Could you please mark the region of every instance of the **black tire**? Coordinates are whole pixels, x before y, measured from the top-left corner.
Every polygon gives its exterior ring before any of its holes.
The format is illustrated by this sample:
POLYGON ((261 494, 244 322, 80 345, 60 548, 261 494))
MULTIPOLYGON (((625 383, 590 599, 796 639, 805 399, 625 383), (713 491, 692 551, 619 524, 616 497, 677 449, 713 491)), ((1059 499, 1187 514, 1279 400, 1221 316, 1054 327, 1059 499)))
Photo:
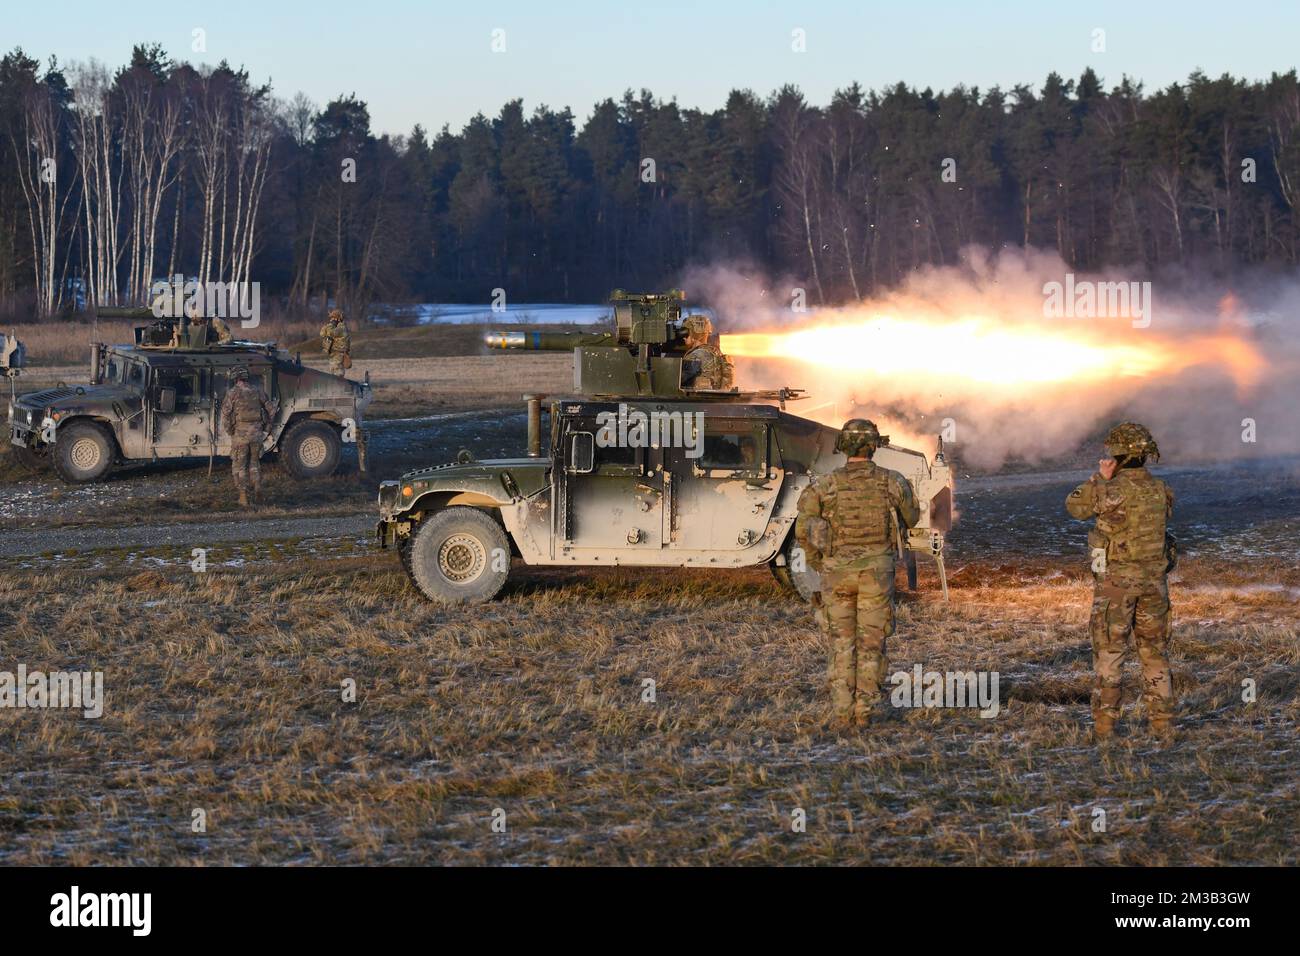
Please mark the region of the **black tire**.
POLYGON ((316 420, 304 420, 290 426, 278 445, 281 463, 288 472, 299 479, 310 479, 328 476, 336 470, 341 459, 342 445, 337 428, 329 423, 316 420))
POLYGON ((54 468, 64 481, 77 484, 98 481, 105 477, 113 465, 116 453, 115 442, 107 429, 97 423, 88 421, 77 421, 63 427, 58 430, 51 458, 54 468))
POLYGON ((413 580, 414 576, 411 566, 410 557, 412 539, 413 535, 409 535, 397 538, 396 548, 402 567, 413 580))
POLYGON ((820 574, 805 563, 802 570, 794 570, 796 562, 795 550, 799 546, 792 532, 780 554, 784 557, 784 564, 778 564, 776 560, 772 561, 769 566, 774 576, 783 586, 806 602, 811 600, 814 594, 820 590, 820 574))
POLYGON ((418 589, 429 599, 439 604, 469 604, 489 602, 501 589, 508 578, 511 552, 506 533, 491 516, 474 507, 455 506, 435 513, 421 522, 413 532, 403 563, 418 589))
POLYGON ((48 447, 42 445, 42 452, 27 446, 12 445, 12 448, 20 464, 34 472, 41 472, 51 467, 51 458, 48 447))

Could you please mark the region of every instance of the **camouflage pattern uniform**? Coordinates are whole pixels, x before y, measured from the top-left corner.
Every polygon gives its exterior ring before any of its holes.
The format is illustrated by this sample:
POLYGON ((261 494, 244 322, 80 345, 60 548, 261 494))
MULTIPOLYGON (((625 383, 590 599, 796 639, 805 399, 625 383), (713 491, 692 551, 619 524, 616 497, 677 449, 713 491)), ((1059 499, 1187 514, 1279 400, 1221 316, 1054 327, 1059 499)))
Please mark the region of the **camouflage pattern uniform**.
POLYGON ((233 336, 227 323, 219 317, 214 317, 211 322, 212 331, 217 335, 217 344, 230 344, 233 340, 233 336))
POLYGON ((274 410, 257 386, 249 383, 247 370, 240 369, 235 372, 235 382, 228 391, 222 404, 220 418, 223 429, 231 436, 231 456, 233 481, 238 492, 240 504, 246 506, 250 489, 256 498, 260 485, 260 459, 266 426, 274 414, 274 410))
POLYGON ((336 309, 329 312, 329 319, 320 331, 322 350, 330 357, 330 373, 341 376, 345 374, 344 358, 350 354, 350 336, 341 312, 336 309))
POLYGON ((705 315, 690 315, 683 323, 683 328, 688 334, 688 344, 692 341, 696 342, 683 357, 682 388, 730 389, 734 381, 734 367, 728 358, 715 346, 708 344, 708 337, 712 335, 712 324, 705 315))
POLYGON ((1120 715, 1122 699, 1121 672, 1132 634, 1143 673, 1143 699, 1152 732, 1170 735, 1175 702, 1167 653, 1170 637, 1170 607, 1166 577, 1173 564, 1173 540, 1165 529, 1175 501, 1171 489, 1141 464, 1149 454, 1158 460, 1159 452, 1146 428, 1126 422, 1112 430, 1106 441, 1107 450, 1119 463, 1109 481, 1098 472, 1068 495, 1065 508, 1077 520, 1097 519, 1088 539, 1095 582, 1090 628, 1095 678, 1091 706, 1096 737, 1109 738, 1120 715))
POLYGON ((899 473, 879 467, 869 459, 877 446, 888 442, 871 422, 859 419, 846 423, 836 447, 850 456, 848 464, 810 483, 799 499, 795 536, 814 567, 821 572, 822 591, 819 624, 830 633, 829 681, 835 722, 867 724, 882 691, 886 665, 886 639, 894 632, 895 572, 895 543, 892 520, 896 514, 907 528, 919 521, 920 512, 909 483, 899 473))

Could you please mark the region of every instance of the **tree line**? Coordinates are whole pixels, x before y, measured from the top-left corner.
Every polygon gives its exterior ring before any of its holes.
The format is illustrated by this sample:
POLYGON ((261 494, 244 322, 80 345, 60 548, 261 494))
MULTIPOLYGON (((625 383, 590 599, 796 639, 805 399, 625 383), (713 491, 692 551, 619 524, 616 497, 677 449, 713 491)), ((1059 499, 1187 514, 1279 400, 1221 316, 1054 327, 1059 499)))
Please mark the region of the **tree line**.
POLYGON ((1128 77, 1108 91, 1090 68, 1075 82, 1051 73, 1040 88, 843 89, 819 106, 788 85, 765 97, 739 89, 717 110, 688 109, 644 91, 598 102, 579 129, 572 112, 510 100, 494 118, 476 114, 460 131, 415 128, 405 137, 374 133, 366 103, 350 92, 320 107, 300 92, 286 101, 225 62, 211 68, 170 61, 157 45, 139 45, 124 68, 39 61, 16 49, 0 62, 0 237, 0 313, 41 317, 101 304, 143 304, 153 280, 178 273, 207 282, 259 281, 264 296, 304 310, 332 300, 357 313, 380 301, 486 301, 500 288, 514 301, 597 301, 613 287, 656 288, 672 284, 690 264, 735 260, 800 283, 814 305, 867 297, 926 265, 954 263, 968 244, 1049 248, 1080 272, 1115 265, 1149 271, 1176 264, 1227 271, 1241 264, 1294 266, 1300 253, 1300 87, 1295 70, 1258 81, 1202 74, 1150 94, 1128 77))

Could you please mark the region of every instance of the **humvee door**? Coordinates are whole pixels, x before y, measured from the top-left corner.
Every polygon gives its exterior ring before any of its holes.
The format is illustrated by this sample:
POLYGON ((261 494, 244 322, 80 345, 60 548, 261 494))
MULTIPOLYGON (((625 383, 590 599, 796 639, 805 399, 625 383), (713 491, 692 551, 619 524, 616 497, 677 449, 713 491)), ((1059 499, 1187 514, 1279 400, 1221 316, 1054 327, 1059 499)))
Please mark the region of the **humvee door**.
POLYGON ((561 492, 557 507, 557 536, 562 546, 579 549, 659 549, 665 539, 664 516, 664 449, 648 447, 631 447, 602 440, 602 428, 594 417, 565 417, 561 434, 564 450, 556 462, 563 470, 563 479, 557 486, 561 492))
POLYGON ((207 456, 216 443, 211 382, 214 371, 208 367, 183 366, 156 366, 152 371, 147 400, 153 431, 153 440, 159 457, 207 456))
POLYGON ((751 418, 730 418, 705 415, 703 443, 697 446, 698 455, 691 457, 691 449, 675 448, 670 451, 673 490, 672 547, 683 550, 740 550, 748 547, 764 535, 783 482, 780 452, 768 422, 751 418))

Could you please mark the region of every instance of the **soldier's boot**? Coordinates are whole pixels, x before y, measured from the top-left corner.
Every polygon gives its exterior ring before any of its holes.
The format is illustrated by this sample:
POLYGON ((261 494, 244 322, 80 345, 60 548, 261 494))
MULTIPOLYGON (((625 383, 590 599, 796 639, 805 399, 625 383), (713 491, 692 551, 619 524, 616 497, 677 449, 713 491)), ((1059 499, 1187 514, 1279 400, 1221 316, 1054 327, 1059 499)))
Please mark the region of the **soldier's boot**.
POLYGON ((1120 686, 1109 686, 1103 682, 1093 692, 1092 711, 1094 726, 1093 734, 1095 741, 1099 742, 1110 739, 1113 735, 1120 713, 1122 690, 1120 686))
POLYGON ((1176 732, 1171 714, 1159 712, 1149 712, 1148 731, 1155 737, 1165 744, 1174 743, 1176 732))
POLYGON ((882 678, 885 665, 883 655, 869 648, 859 650, 853 709, 854 723, 861 728, 868 727, 872 723, 873 715, 880 700, 882 678))
POLYGON ((239 506, 245 508, 249 507, 249 501, 247 491, 241 488, 238 493, 238 500, 239 506))

